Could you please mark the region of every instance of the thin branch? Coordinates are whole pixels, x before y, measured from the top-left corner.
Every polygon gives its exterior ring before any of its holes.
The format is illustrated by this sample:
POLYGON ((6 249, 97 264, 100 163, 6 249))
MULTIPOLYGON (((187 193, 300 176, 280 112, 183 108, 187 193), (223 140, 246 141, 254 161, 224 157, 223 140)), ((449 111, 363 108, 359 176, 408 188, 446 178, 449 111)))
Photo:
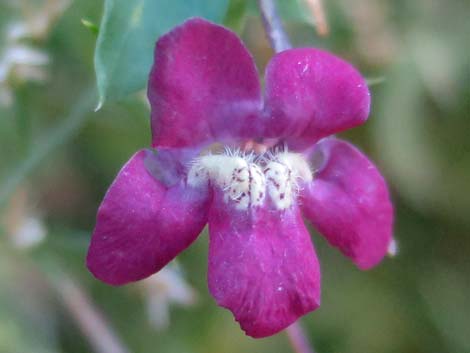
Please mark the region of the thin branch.
MULTIPOLYGON (((258 0, 258 3, 265 30, 272 47, 276 53, 292 48, 289 38, 284 29, 274 0, 258 0)), ((297 353, 316 353, 310 345, 300 325, 296 322, 287 328, 286 332, 293 349, 297 353)))
POLYGON ((21 251, 17 248, 11 247, 9 242, 5 243, 2 242, 0 248, 0 259, 8 256, 12 256, 10 261, 25 265, 25 269, 46 285, 64 308, 90 344, 91 351, 95 353, 129 353, 131 352, 125 345, 108 321, 106 317, 99 309, 86 291, 69 273, 64 270, 62 265, 53 252, 45 252, 37 251, 33 259, 30 252, 21 251))
POLYGON ((291 48, 291 44, 287 35, 284 29, 274 0, 258 0, 258 3, 264 26, 266 33, 271 45, 275 52, 280 52, 287 49, 291 48))
POLYGON ((60 279, 53 281, 54 288, 57 292, 63 304, 82 332, 89 342, 95 353, 130 353, 107 322, 105 318, 98 310, 91 301, 89 297, 79 285, 70 279, 62 276, 60 279))
POLYGON ((0 184, 0 206, 3 206, 8 200, 11 195, 25 178, 38 167, 49 154, 67 142, 75 135, 90 116, 96 95, 94 88, 87 88, 78 99, 68 116, 64 117, 58 124, 58 125, 43 135, 42 138, 34 142, 35 147, 31 154, 21 161, 15 166, 11 167, 9 174, 0 184))
POLYGON ((314 18, 315 20, 315 25, 318 35, 322 36, 326 36, 329 32, 329 28, 325 13, 325 12, 322 0, 306 0, 307 4, 311 10, 314 18))
POLYGON ((314 349, 309 342, 302 328, 298 322, 296 322, 290 326, 286 330, 286 332, 292 347, 295 353, 315 353, 314 349))

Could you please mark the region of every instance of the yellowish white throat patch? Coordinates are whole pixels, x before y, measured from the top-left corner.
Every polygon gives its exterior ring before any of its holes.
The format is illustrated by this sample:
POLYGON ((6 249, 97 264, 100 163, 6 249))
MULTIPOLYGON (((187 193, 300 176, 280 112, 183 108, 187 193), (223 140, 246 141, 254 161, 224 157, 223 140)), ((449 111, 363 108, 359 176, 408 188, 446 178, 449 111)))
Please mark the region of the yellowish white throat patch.
POLYGON ((218 187, 223 191, 225 203, 233 202, 238 210, 245 210, 249 208, 262 206, 268 197, 276 209, 283 210, 291 207, 296 198, 301 181, 308 182, 312 180, 312 174, 306 161, 301 154, 288 152, 270 153, 266 155, 257 156, 240 152, 232 152, 228 149, 226 154, 200 156, 194 161, 189 171, 187 181, 190 186, 199 186, 209 182, 218 187))

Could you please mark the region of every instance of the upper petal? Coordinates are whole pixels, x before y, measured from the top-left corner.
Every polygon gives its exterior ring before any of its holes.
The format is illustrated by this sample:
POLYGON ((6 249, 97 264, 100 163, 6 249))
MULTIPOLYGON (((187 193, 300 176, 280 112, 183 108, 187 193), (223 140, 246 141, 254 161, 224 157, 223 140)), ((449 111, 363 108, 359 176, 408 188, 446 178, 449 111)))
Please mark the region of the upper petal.
POLYGON ((159 270, 190 244, 199 235, 207 220, 207 193, 203 190, 187 187, 181 182, 168 188, 151 174, 146 167, 146 159, 154 158, 150 151, 142 150, 134 155, 122 169, 109 189, 98 211, 97 221, 87 256, 87 267, 99 279, 110 284, 118 285, 144 278, 159 270))
POLYGON ((209 221, 210 242, 208 279, 210 291, 219 305, 230 309, 246 334, 256 338, 272 335, 287 327, 301 316, 317 308, 320 303, 320 275, 319 264, 309 235, 304 225, 298 209, 294 207, 284 211, 276 211, 265 208, 251 211, 243 211, 232 209, 221 200, 211 206, 209 221))
POLYGON ((267 67, 265 77, 266 83, 265 114, 271 118, 267 134, 276 137, 286 137, 290 148, 303 148, 327 136, 363 123, 367 119, 370 105, 370 95, 366 82, 357 70, 347 62, 325 51, 311 48, 303 48, 283 51, 272 58, 267 67))
POLYGON ((187 21, 158 40, 156 47, 154 64, 149 78, 148 93, 152 111, 153 146, 180 147, 199 145, 217 140, 224 141, 257 136, 260 129, 257 117, 262 105, 257 71, 253 59, 239 38, 230 30, 202 19, 196 18, 187 21))
POLYGON ((385 255, 392 238, 393 209, 390 200, 386 183, 376 167, 358 150, 349 143, 333 138, 329 138, 319 142, 316 146, 313 153, 322 158, 323 162, 320 170, 315 174, 313 182, 305 186, 301 193, 302 197, 302 206, 304 214, 327 239, 333 245, 339 248, 345 255, 349 257, 362 269, 367 269, 377 264, 385 255))

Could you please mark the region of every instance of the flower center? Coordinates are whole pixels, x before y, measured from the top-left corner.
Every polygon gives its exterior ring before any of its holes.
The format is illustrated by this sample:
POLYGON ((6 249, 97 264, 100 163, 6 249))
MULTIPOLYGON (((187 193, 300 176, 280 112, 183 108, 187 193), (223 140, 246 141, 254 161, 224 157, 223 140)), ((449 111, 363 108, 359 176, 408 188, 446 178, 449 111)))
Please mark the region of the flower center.
POLYGON ((266 202, 271 202, 276 209, 283 210, 292 206, 296 198, 301 182, 308 182, 312 180, 312 174, 306 161, 301 154, 286 152, 269 152, 261 155, 249 154, 242 152, 234 152, 227 150, 226 154, 199 156, 193 163, 188 174, 188 184, 192 186, 199 186, 209 182, 220 189, 223 193, 224 201, 235 205, 236 209, 245 210, 249 208, 262 206, 266 202))

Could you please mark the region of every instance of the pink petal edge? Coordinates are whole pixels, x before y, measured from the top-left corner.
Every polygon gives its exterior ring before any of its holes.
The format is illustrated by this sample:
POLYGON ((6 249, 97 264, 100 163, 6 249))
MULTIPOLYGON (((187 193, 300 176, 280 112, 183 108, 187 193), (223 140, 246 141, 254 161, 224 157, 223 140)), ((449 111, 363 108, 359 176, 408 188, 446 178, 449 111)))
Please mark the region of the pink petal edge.
POLYGON ((370 105, 370 95, 366 82, 359 72, 349 63, 324 50, 309 48, 298 48, 284 51, 274 56, 270 61, 266 69, 265 78, 266 82, 265 97, 265 115, 272 119, 266 134, 275 137, 285 137, 290 149, 302 149, 313 144, 322 138, 353 127, 362 124, 368 117, 370 105))
POLYGON ((219 198, 211 207, 209 218, 209 229, 210 239, 208 280, 210 292, 220 306, 230 309, 246 334, 256 338, 270 336, 286 328, 301 316, 316 309, 320 304, 320 267, 308 232, 305 227, 298 209, 294 208, 284 211, 270 210, 266 207, 248 211, 234 210, 219 198))
POLYGON ((305 186, 301 193, 303 214, 310 220, 320 233, 324 235, 332 246, 337 247, 361 269, 368 269, 379 263, 383 258, 392 239, 393 208, 390 201, 388 189, 385 181, 373 163, 369 160, 356 148, 347 142, 334 138, 329 138, 321 141, 316 145, 313 154, 319 154, 324 160, 322 168, 315 174, 313 182, 305 186))
POLYGON ((168 189, 148 172, 145 165, 146 158, 152 158, 148 150, 140 150, 124 166, 109 189, 98 211, 97 221, 87 256, 87 266, 94 276, 108 284, 119 285, 142 279, 158 271, 195 240, 207 222, 208 196, 204 191, 186 187, 180 183, 168 189))

